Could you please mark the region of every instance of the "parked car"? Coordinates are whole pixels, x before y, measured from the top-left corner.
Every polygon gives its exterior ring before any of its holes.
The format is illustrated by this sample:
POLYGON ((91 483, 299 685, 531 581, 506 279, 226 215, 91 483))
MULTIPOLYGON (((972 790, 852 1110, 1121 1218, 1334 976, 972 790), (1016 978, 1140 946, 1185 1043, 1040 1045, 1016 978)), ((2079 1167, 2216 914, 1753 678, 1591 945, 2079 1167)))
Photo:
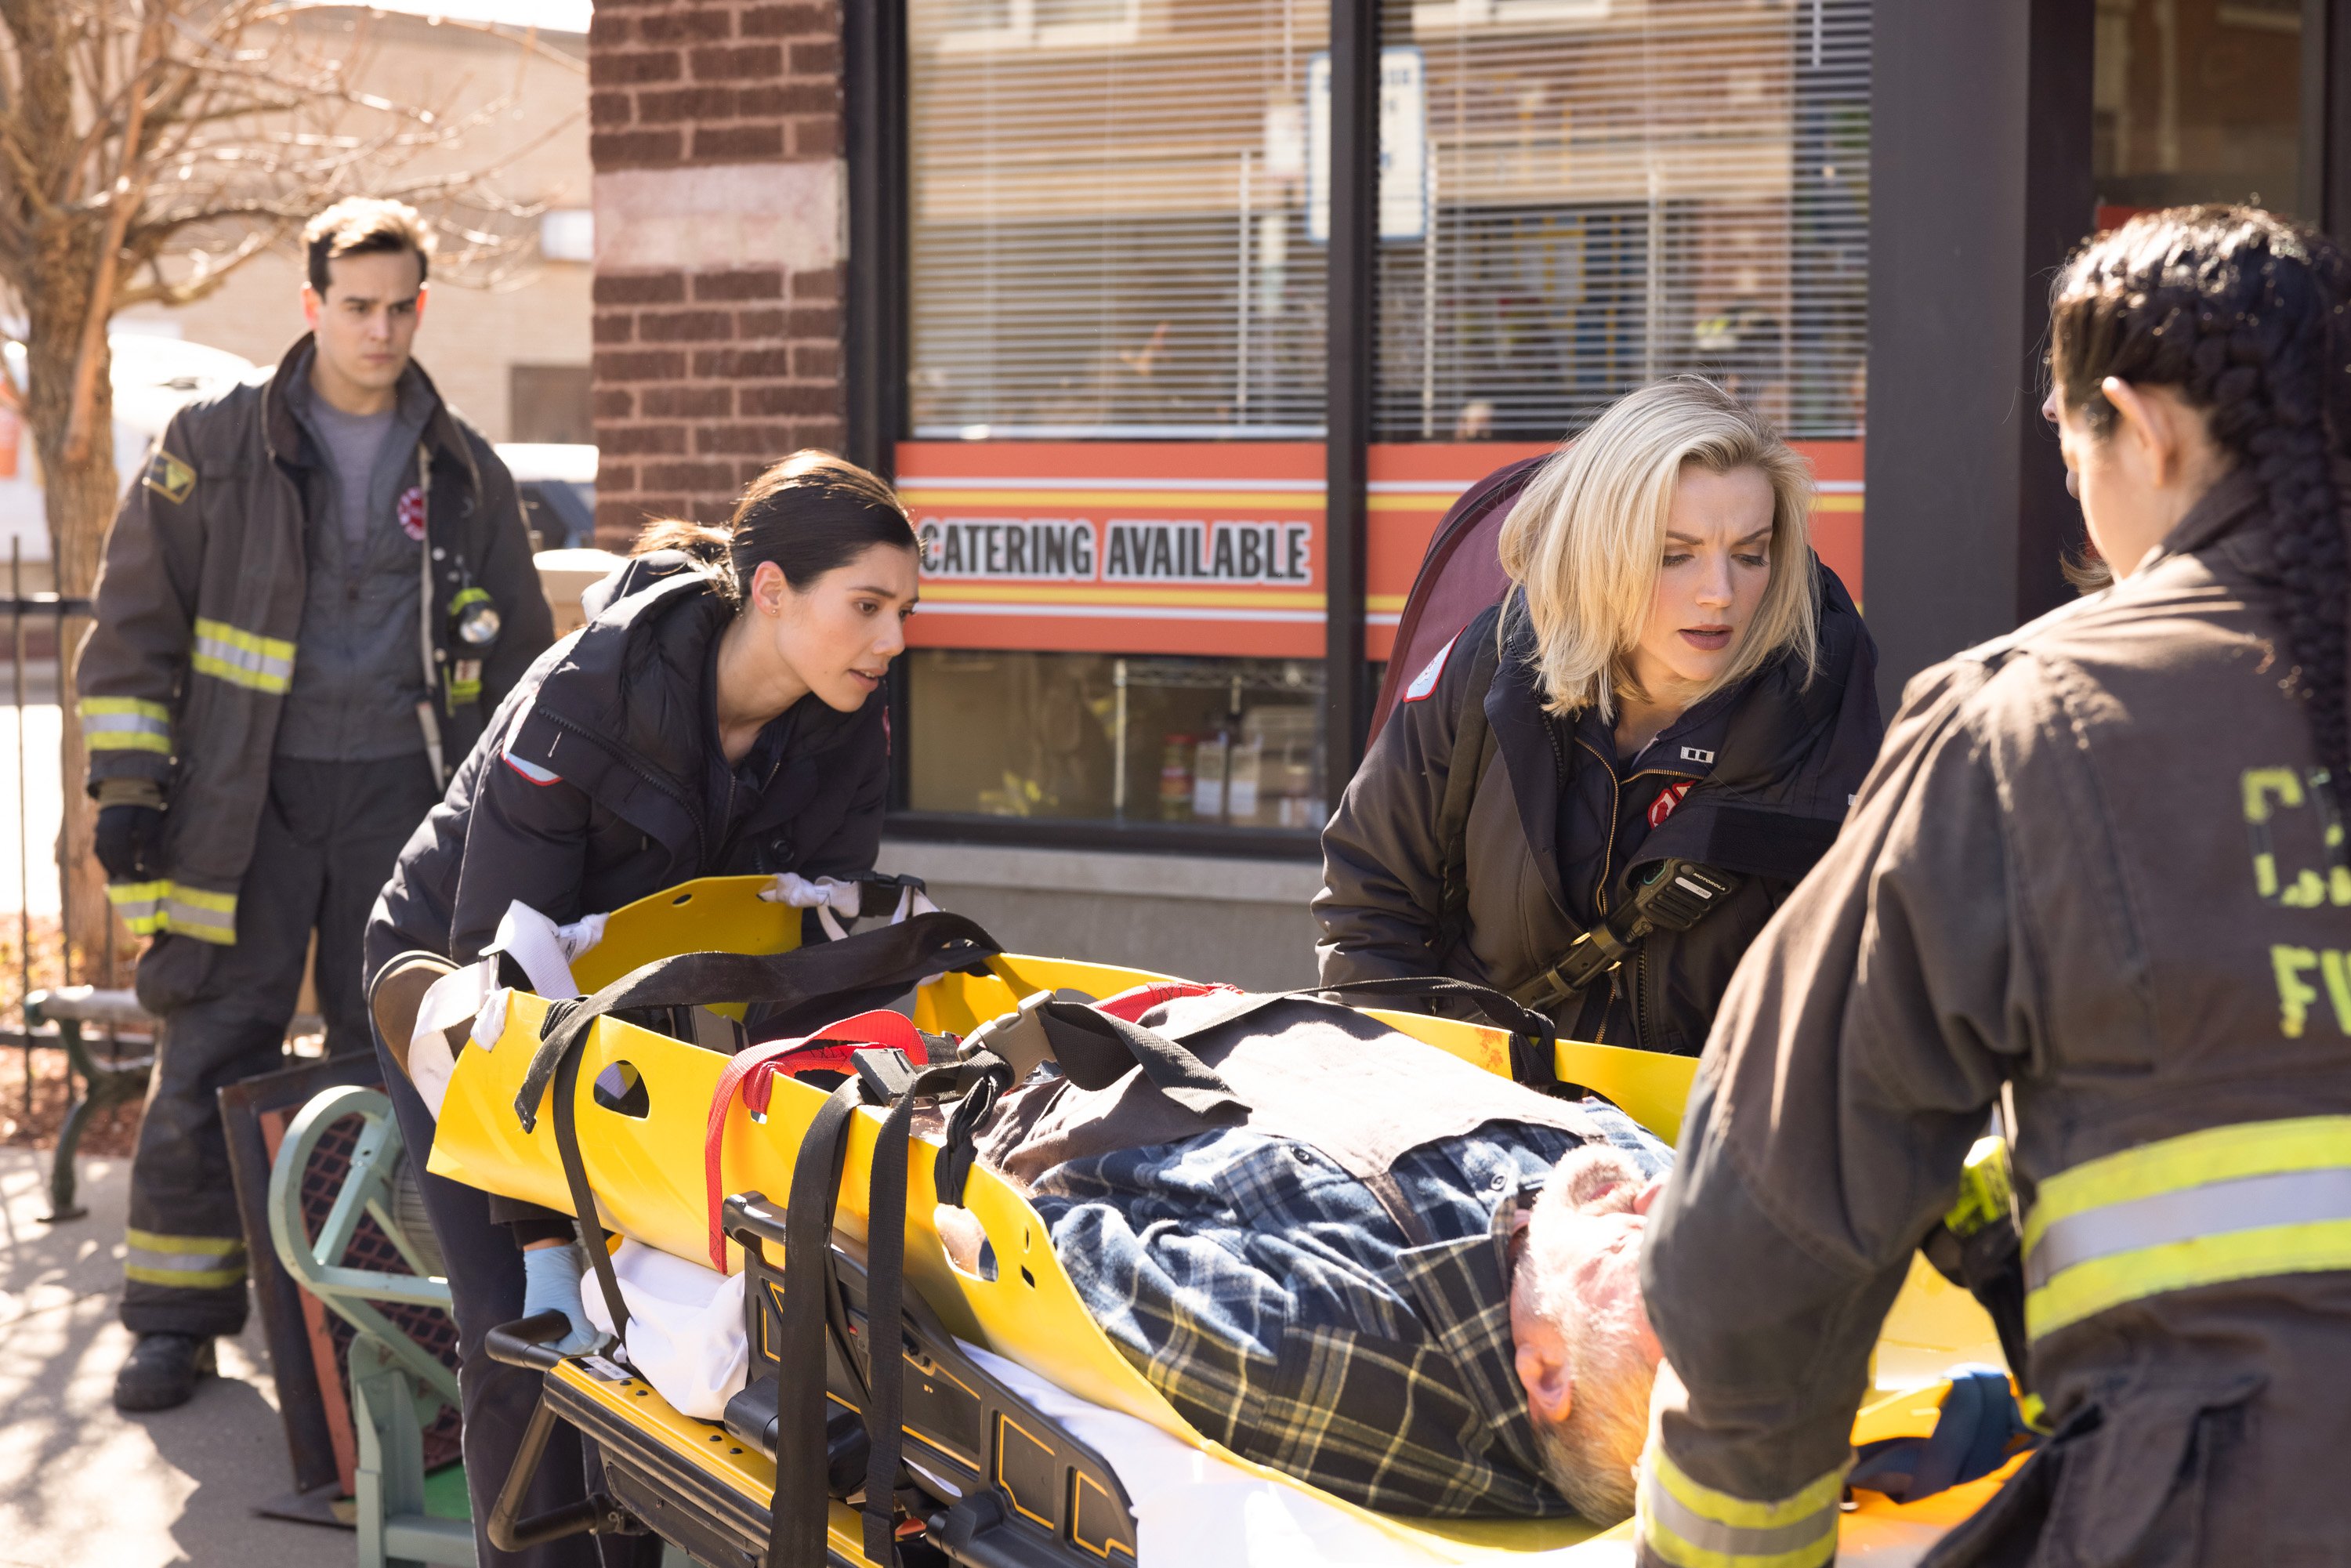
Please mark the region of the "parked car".
MULTIPOLYGON (((114 423, 114 460, 120 486, 126 489, 146 460, 150 445, 182 405, 195 398, 220 392, 256 371, 253 362, 228 351, 173 338, 122 330, 110 336, 114 423)), ((37 456, 28 430, 14 409, 0 409, 0 557, 15 545, 26 563, 40 563, 37 575, 45 588, 50 551, 37 456)), ((21 387, 26 371, 24 345, 11 340, 5 350, 11 382, 21 387)))
POLYGON ((592 444, 505 443, 496 448, 517 481, 528 525, 533 533, 536 551, 593 547, 594 539, 595 486, 600 450, 592 444))

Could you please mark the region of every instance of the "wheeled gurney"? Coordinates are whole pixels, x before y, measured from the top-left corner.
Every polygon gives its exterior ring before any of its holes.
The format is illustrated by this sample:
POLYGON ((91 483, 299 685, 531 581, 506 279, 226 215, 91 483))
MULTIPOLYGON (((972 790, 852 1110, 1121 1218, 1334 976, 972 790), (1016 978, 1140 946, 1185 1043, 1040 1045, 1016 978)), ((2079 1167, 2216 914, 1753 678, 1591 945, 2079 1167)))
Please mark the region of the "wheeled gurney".
MULTIPOLYGON (((543 1403, 490 1529, 508 1547, 581 1531, 651 1530, 710 1565, 841 1563, 952 1561, 993 1568, 1182 1561, 1203 1534, 1171 1514, 1159 1477, 1128 1476, 1076 1427, 1177 1446, 1220 1482, 1199 1495, 1270 1501, 1305 1539, 1353 1542, 1325 1560, 1424 1563, 1629 1563, 1629 1526, 1601 1533, 1576 1521, 1430 1521, 1377 1515, 1223 1449, 1194 1430, 1099 1329, 1053 1254, 1045 1224, 1018 1191, 956 1149, 955 1134, 905 1139, 902 1204, 894 1176, 904 1116, 700 1046, 779 965, 695 958, 713 1006, 691 1008, 636 977, 686 968, 682 954, 783 955, 798 946, 799 913, 758 898, 765 878, 694 882, 615 913, 573 974, 589 992, 656 998, 580 1021, 576 1003, 511 991, 494 1039, 457 1056, 429 1168, 451 1178, 584 1217, 591 1247, 609 1230, 678 1257, 746 1270, 749 1382, 716 1423, 683 1416, 624 1364, 605 1355, 558 1357, 540 1343, 564 1333, 559 1317, 512 1325, 491 1336, 494 1355, 546 1369, 543 1403), (602 1450, 606 1492, 546 1519, 515 1517, 538 1448, 558 1422, 578 1427, 602 1450), (943 1198, 959 1202, 986 1233, 994 1266, 984 1278, 951 1261, 934 1215, 943 1198), (902 1324, 899 1375, 872 1367, 871 1324, 894 1296, 902 1324), (800 1152, 820 1120, 838 1128, 837 1180, 800 1152), (869 1214, 903 1209, 902 1248, 873 1233, 869 1214), (827 1268, 815 1247, 827 1198, 834 1201, 827 1268), (873 1402, 900 1405, 896 1422, 867 1421, 873 1402), (1163 1500, 1137 1513, 1144 1480, 1163 1500)), ((1919 1265, 1886 1327, 1855 1442, 1930 1432, 1954 1363, 1999 1360, 1991 1322, 1967 1295, 1919 1265)), ((1169 977, 1111 966, 1009 955, 959 936, 931 956, 948 969, 918 988, 912 1022, 923 1035, 964 1037, 1039 992, 1095 1001, 1169 977)), ((1558 1041, 1557 1077, 1604 1092, 1662 1136, 1677 1130, 1694 1061, 1558 1041)), ((1984 1500, 2005 1470, 1905 1506, 1861 1490, 1844 1519, 1842 1552, 1870 1563, 1906 1563, 1984 1500)), ((1528 1043, 1498 1028, 1373 1009, 1401 1032, 1503 1074, 1528 1043)), ((838 1065, 878 1098, 975 1090, 968 1069, 912 1064, 872 1048, 838 1065)), ((854 1040, 899 1039, 883 1019, 825 1035, 854 1040)))

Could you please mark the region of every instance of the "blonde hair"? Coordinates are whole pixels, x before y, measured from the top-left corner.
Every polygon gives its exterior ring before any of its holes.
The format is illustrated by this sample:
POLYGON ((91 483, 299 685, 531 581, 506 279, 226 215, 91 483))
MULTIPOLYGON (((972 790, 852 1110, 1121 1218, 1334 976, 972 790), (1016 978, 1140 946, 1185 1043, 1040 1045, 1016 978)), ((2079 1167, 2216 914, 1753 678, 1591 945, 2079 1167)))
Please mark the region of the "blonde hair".
POLYGON ((1775 497, 1769 580, 1761 603, 1730 664, 1693 701, 1742 681, 1784 649, 1811 674, 1818 663, 1817 629, 1808 522, 1813 489, 1810 468, 1758 414, 1710 380, 1684 375, 1653 383, 1622 398, 1546 462, 1530 481, 1499 537, 1501 564, 1520 590, 1536 640, 1533 662, 1548 711, 1567 716, 1589 707, 1613 721, 1618 695, 1637 694, 1628 657, 1643 634, 1656 592, 1670 512, 1684 466, 1694 464, 1718 476, 1752 467, 1767 477, 1775 497))

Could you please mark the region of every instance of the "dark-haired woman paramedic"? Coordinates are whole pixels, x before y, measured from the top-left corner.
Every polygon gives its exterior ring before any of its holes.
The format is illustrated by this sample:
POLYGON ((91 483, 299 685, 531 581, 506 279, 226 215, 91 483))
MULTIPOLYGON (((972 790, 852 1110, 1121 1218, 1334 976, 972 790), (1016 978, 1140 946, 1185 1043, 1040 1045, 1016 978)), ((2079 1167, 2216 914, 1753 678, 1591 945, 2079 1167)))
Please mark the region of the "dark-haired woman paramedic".
POLYGON ((2022 1222, 2030 1378, 2054 1431, 2003 1488, 1928 1555, 1928 1563, 2158 1565, 2342 1563, 2351 1534, 2351 888, 2339 812, 2351 742, 2346 703, 2346 456, 2351 456, 2351 260, 2335 243, 2250 208, 2190 208, 2143 214, 2088 244, 2056 277, 2050 343, 2060 442, 2112 588, 1918 675, 1840 840, 1747 956, 1720 1013, 1644 1250, 1645 1301, 1675 1375, 1659 1377, 1639 1500, 1643 1563, 1809 1568, 1834 1556, 1853 1418, 1879 1323, 1996 1102, 2010 1130, 2022 1222))
MULTIPOLYGON (((532 667, 402 853, 366 933, 369 979, 381 1020, 392 975, 416 969, 415 954, 462 964, 475 961, 515 900, 561 924, 611 910, 686 879, 718 874, 853 875, 873 867, 888 777, 883 683, 916 598, 917 542, 900 503, 883 481, 844 461, 810 451, 782 461, 751 485, 725 530, 672 522, 652 525, 604 609, 532 667)), ((486 1330, 551 1305, 573 1315, 576 1350, 590 1341, 580 1317, 580 1254, 569 1219, 427 1175, 421 1181, 450 1280, 460 1341, 465 1456, 483 1568, 539 1568, 655 1560, 658 1542, 578 1536, 516 1554, 496 1551, 482 1531, 537 1397, 538 1375, 492 1363, 482 1351, 486 1330)), ((406 1038, 390 1042, 378 1040, 407 1147, 427 1150, 434 1123, 403 1072, 406 1038)), ((581 1451, 551 1445, 526 1514, 584 1496, 581 1451)))

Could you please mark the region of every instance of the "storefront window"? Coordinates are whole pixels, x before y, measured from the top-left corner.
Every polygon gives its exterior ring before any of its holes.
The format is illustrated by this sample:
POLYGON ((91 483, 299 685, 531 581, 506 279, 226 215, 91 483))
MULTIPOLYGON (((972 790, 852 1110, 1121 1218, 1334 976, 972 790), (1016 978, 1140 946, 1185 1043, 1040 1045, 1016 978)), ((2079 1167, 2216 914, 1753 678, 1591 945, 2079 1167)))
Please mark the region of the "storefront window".
POLYGON ((925 542, 924 607, 909 630, 909 805, 914 811, 1307 835, 1328 813, 1322 758, 1324 256, 1309 231, 1309 66, 1327 38, 1328 0, 908 0, 912 188, 909 297, 911 435, 897 450, 898 482, 925 542))
MULTIPOLYGON (((910 629, 909 801, 917 812, 1308 834, 1333 795, 1321 734, 1329 545, 1323 492, 1332 125, 1329 0, 909 0, 909 426, 895 472, 924 542, 924 607, 910 629)), ((1797 438, 1822 482, 1815 543, 1856 592, 1861 574, 1869 0, 1364 0, 1382 12, 1378 298, 1370 334, 1374 382, 1363 608, 1367 658, 1383 661, 1432 529, 1463 490, 1503 463, 1549 450, 1643 382, 1682 370, 1713 373, 1797 438)))
POLYGON ((2095 45, 2094 162, 2101 226, 2111 226, 2137 211, 2192 203, 2250 203, 2289 213, 2300 208, 2300 98, 2303 0, 2098 0, 2095 45))
POLYGON ((1559 441, 1643 382, 1683 370, 1712 373, 1797 438, 1845 439, 1859 434, 1865 340, 1869 7, 1856 0, 1757 5, 1742 0, 1692 0, 1634 6, 1505 0, 1386 0, 1387 76, 1413 100, 1383 117, 1388 168, 1420 171, 1419 191, 1383 190, 1378 428, 1386 441, 1559 441))
POLYGON ((1306 235, 1306 65, 1327 36, 1326 0, 908 0, 912 161, 911 399, 917 439, 1176 439, 1236 435, 1318 437, 1322 420, 1324 267, 1306 235))
POLYGON ((913 755, 912 806, 918 810, 1122 822, 1302 830, 1320 827, 1327 813, 1320 754, 1321 664, 1311 661, 929 649, 912 654, 912 722, 923 743, 913 755))

